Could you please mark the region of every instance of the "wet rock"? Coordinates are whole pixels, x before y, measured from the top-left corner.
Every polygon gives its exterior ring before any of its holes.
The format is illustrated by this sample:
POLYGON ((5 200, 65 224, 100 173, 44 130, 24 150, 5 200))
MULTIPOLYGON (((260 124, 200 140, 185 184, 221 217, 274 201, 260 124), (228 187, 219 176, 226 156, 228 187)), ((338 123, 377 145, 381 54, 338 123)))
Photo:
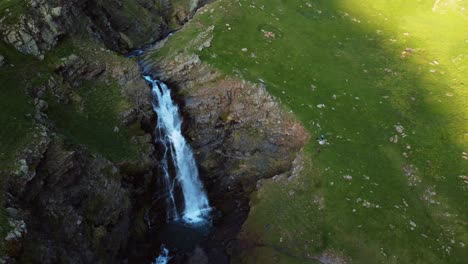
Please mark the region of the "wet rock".
MULTIPOLYGON (((156 62, 151 60, 151 52, 142 63, 145 73, 164 81, 177 91, 176 96, 182 103, 186 135, 192 140, 191 144, 200 167, 200 173, 210 197, 210 203, 219 210, 223 217, 223 224, 217 227, 217 234, 213 234, 213 243, 221 247, 230 243, 235 247, 237 235, 249 212, 249 198, 252 191, 261 188, 264 179, 275 177, 276 181, 293 174, 293 180, 303 168, 302 163, 297 154, 310 138, 309 134, 291 113, 284 111, 275 99, 267 93, 265 85, 252 83, 227 77, 220 78, 221 74, 201 61, 199 57, 193 54, 179 53, 171 59, 163 59, 156 62)), ((209 259, 213 258, 211 251, 206 251, 209 259)))
POLYGON ((197 247, 189 257, 186 263, 189 264, 208 264, 209 262, 208 256, 206 254, 202 248, 198 247, 197 247))

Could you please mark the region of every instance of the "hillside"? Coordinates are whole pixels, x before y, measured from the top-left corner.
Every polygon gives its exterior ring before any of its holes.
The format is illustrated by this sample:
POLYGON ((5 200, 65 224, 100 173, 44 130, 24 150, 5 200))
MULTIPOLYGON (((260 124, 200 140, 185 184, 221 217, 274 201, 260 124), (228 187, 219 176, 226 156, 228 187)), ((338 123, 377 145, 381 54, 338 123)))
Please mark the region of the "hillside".
POLYGON ((205 63, 227 75, 261 84, 300 120, 312 136, 304 152, 304 169, 296 181, 268 181, 253 195, 250 213, 240 235, 246 249, 238 260, 243 263, 313 263, 317 260, 326 263, 462 263, 467 257, 467 155, 467 116, 468 24, 467 3, 462 1, 379 1, 232 1, 222 0, 204 8, 183 30, 170 38, 163 48, 152 55, 156 62, 194 53, 205 63), (323 134, 329 144, 321 147, 315 139, 323 134), (199 48, 200 39, 209 40, 203 49, 199 48))
POLYGON ((76 1, 40 0, 24 1, 0 0, 0 125, 0 263, 219 263, 309 263, 313 264, 378 263, 465 263, 468 256, 468 23, 468 0, 366 0, 214 0, 124 0, 76 1), (203 208, 191 208, 203 225, 178 218, 193 198, 203 201, 203 208), (190 198, 191 182, 197 185, 190 198), (163 97, 167 108, 159 108, 163 97))

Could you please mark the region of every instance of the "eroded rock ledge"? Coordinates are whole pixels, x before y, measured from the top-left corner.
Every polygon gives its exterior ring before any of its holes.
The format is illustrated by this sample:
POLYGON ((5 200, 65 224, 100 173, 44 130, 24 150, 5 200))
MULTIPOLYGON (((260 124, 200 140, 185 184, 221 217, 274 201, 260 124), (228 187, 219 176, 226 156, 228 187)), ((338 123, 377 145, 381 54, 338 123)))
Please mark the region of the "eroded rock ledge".
MULTIPOLYGON (((291 174, 292 164, 301 148, 305 145, 310 136, 303 126, 289 113, 281 108, 274 98, 268 94, 263 84, 254 84, 246 81, 225 76, 204 63, 195 55, 181 53, 174 57, 153 61, 151 51, 141 65, 145 72, 167 83, 178 92, 176 97, 180 99, 185 118, 186 133, 189 137, 201 170, 201 174, 207 187, 211 203, 220 211, 222 216, 216 224, 217 228, 211 240, 205 243, 204 250, 210 263, 223 263, 230 256, 220 257, 221 251, 228 255, 237 247, 236 237, 249 212, 249 196, 255 189, 259 180, 273 177, 280 174, 291 174)), ((152 52, 157 52, 159 45, 152 52)))

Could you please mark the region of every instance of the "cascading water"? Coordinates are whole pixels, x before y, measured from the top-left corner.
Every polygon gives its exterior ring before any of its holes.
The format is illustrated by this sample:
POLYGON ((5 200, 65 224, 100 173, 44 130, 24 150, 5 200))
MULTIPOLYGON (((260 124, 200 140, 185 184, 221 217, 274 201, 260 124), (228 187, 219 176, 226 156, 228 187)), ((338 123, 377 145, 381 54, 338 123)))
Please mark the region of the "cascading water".
POLYGON ((184 222, 192 225, 209 222, 209 214, 210 208, 207 196, 199 176, 193 153, 182 134, 181 128, 182 120, 177 106, 173 101, 171 97, 170 91, 164 83, 154 79, 149 76, 143 76, 147 81, 151 83, 153 99, 152 102, 154 111, 157 115, 157 130, 164 149, 164 153, 161 161, 164 179, 165 188, 167 188, 167 198, 166 198, 168 222, 182 219, 184 222), (174 191, 176 184, 180 186, 183 198, 183 208, 181 213, 177 206, 174 191), (175 179, 172 181, 169 169, 169 162, 171 161, 175 169, 175 179))
POLYGON ((169 251, 168 249, 164 247, 164 244, 161 249, 161 254, 154 260, 156 261, 151 264, 168 264, 171 259, 171 257, 169 255, 169 251))

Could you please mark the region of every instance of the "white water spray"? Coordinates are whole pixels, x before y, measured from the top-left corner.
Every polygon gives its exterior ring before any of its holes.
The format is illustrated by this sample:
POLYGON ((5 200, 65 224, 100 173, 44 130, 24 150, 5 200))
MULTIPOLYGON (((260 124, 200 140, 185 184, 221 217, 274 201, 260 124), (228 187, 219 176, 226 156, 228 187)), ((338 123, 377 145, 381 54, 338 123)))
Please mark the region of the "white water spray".
POLYGON ((169 251, 168 249, 164 247, 164 244, 161 249, 161 254, 154 260, 156 261, 151 264, 168 264, 172 257, 169 256, 169 251))
POLYGON ((157 115, 157 128, 165 149, 164 154, 161 161, 164 175, 164 183, 167 189, 167 201, 168 221, 180 219, 180 214, 176 205, 174 194, 174 188, 176 184, 180 185, 184 201, 182 215, 182 220, 190 224, 202 223, 208 221, 210 208, 207 196, 201 183, 193 153, 182 134, 181 128, 182 120, 177 105, 173 102, 168 87, 162 82, 153 79, 149 76, 144 76, 145 79, 152 84, 152 92, 153 98, 152 102, 154 111, 157 115), (169 155, 175 168, 175 180, 171 180, 169 172, 169 155))

